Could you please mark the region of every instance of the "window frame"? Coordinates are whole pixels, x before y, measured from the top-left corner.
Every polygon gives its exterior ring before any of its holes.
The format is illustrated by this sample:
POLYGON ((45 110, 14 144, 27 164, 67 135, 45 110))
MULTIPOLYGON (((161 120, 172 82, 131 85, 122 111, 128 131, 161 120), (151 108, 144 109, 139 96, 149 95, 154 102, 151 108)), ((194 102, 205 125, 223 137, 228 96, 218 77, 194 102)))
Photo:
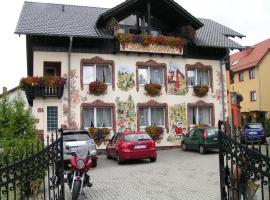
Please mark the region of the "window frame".
POLYGON ((250 91, 250 101, 253 102, 257 101, 257 96, 256 91, 250 91))
POLYGON ((253 68, 251 69, 249 69, 249 79, 252 80, 250 79, 255 79, 255 69, 253 68))
MULTIPOLYGON (((97 81, 97 67, 99 67, 99 65, 103 65, 104 67, 104 65, 108 66, 111 73, 110 72, 111 78, 111 82, 109 83, 110 82, 105 82, 106 85, 112 85, 112 66, 107 64, 90 64, 92 65, 88 64, 84 64, 83 67, 83 75, 84 73, 84 68, 87 67, 93 67, 93 81, 91 82, 96 81, 97 81)), ((83 85, 87 85, 92 82, 86 83, 84 83, 84 77, 81 78, 83 78, 82 82, 83 80, 83 85)))
POLYGON ((190 106, 188 110, 188 119, 189 117, 189 111, 190 109, 194 109, 195 107, 196 111, 196 120, 195 118, 196 123, 194 124, 189 123, 190 126, 194 126, 200 123, 198 122, 200 121, 199 118, 200 118, 199 113, 199 109, 202 108, 208 108, 209 110, 209 116, 210 114, 209 118, 210 116, 209 120, 210 124, 206 124, 211 126, 212 124, 212 116, 211 107, 205 106, 190 106))
POLYGON ((58 118, 58 114, 59 114, 58 110, 58 106, 47 106, 47 112, 46 110, 47 114, 46 112, 47 116, 47 120, 46 118, 47 122, 47 131, 56 131, 54 130, 58 129, 58 120, 59 122, 58 118), (54 115, 54 117, 56 120, 56 127, 52 128, 49 128, 49 123, 50 125, 49 120, 49 108, 56 108, 56 118, 54 115))
MULTIPOLYGON (((142 107, 138 109, 141 110, 139 109, 144 109, 148 108, 148 125, 146 126, 141 126, 140 124, 140 130, 144 129, 149 126, 152 126, 151 121, 151 109, 160 108, 164 109, 163 110, 163 114, 164 112, 163 118, 164 124, 162 125, 154 125, 160 127, 165 128, 165 107, 158 107, 150 106, 148 107, 142 107)), ((139 113, 139 122, 140 120, 140 111, 139 113)))
POLYGON ((211 83, 210 85, 210 73, 209 69, 203 69, 193 68, 193 69, 191 68, 187 70, 187 76, 188 75, 188 73, 190 71, 194 71, 195 75, 195 78, 194 85, 189 85, 189 76, 188 76, 187 77, 188 86, 189 88, 193 88, 195 86, 199 85, 198 82, 198 70, 201 71, 207 71, 208 73, 207 72, 208 76, 208 85, 206 86, 210 87, 211 83))
POLYGON ((239 82, 243 82, 244 80, 244 72, 239 72, 238 75, 239 82))
POLYGON ((162 69, 162 73, 163 81, 161 84, 159 83, 156 84, 160 84, 163 88, 165 84, 164 83, 164 69, 162 67, 158 67, 148 66, 149 67, 144 66, 142 67, 140 66, 138 70, 138 76, 140 76, 140 69, 147 69, 147 83, 143 84, 139 82, 139 84, 138 82, 139 86, 144 86, 145 84, 149 84, 150 82, 153 83, 151 80, 151 69, 153 69, 157 68, 162 69))
POLYGON ((61 62, 53 61, 44 61, 43 64, 43 75, 44 77, 49 76, 57 77, 61 77, 61 64, 62 64, 61 62), (53 75, 44 75, 46 74, 46 70, 48 69, 53 69, 55 70, 55 74, 53 75))

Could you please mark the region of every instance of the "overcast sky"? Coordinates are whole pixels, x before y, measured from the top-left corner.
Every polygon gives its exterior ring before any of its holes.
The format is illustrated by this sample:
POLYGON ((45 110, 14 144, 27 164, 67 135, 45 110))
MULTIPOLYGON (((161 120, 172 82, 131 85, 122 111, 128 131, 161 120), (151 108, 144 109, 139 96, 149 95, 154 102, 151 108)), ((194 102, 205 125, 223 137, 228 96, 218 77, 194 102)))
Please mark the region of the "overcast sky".
MULTIPOLYGON (((235 40, 242 45, 253 45, 270 37, 270 28, 269 24, 270 20, 270 0, 192 0, 176 0, 176 2, 196 17, 212 19, 237 31, 247 36, 241 40, 235 40)), ((0 93, 2 93, 2 87, 5 86, 9 89, 16 87, 19 83, 20 78, 26 76, 26 56, 25 37, 16 35, 14 33, 17 21, 19 17, 23 4, 24 0, 10 0, 8 1, 3 1, 0 8, 1 38, 0 36, 1 54, 0 93)), ((87 6, 111 8, 120 3, 124 0, 36 0, 42 2, 59 3, 75 5, 83 5, 87 6)))

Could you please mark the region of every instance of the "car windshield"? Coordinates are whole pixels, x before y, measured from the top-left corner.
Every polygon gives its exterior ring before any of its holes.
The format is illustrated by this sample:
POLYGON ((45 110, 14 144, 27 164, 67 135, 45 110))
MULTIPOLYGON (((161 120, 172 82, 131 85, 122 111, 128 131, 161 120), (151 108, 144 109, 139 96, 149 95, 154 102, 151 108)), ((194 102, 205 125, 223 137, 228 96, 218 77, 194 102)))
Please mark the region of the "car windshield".
POLYGON ((91 139, 91 137, 89 135, 85 134, 71 134, 67 135, 63 135, 63 140, 64 142, 73 141, 87 141, 91 139))
POLYGON ((213 135, 217 135, 218 133, 218 129, 210 128, 208 129, 207 130, 207 135, 209 136, 213 135))
POLYGON ((248 129, 261 129, 262 128, 262 124, 256 123, 258 124, 247 124, 246 127, 248 129))
POLYGON ((144 133, 146 134, 131 134, 125 135, 125 140, 126 142, 130 141, 145 140, 150 140, 151 138, 148 134, 144 133))

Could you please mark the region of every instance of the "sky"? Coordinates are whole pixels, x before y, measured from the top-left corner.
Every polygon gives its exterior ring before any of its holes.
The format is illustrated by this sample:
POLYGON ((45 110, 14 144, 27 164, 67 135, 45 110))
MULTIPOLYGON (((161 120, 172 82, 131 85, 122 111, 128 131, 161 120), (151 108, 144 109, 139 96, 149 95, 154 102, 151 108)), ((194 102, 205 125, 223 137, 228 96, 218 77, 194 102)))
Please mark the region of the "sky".
MULTIPOLYGON (((197 0, 174 0, 180 5, 193 15, 195 17, 211 19, 231 28, 232 29, 247 36, 242 39, 234 39, 240 44, 244 46, 250 46, 269 38, 270 38, 270 28, 269 24, 270 20, 270 0, 197 0)), ((0 21, 1 27, 0 36, 0 56, 1 60, 0 85, 0 93, 2 93, 2 87, 6 86, 9 90, 19 85, 20 78, 27 76, 26 53, 26 47, 25 36, 19 36, 14 34, 16 26, 23 4, 24 0, 10 0, 8 1, 3 1, 0 8, 0 21)), ((58 3, 62 4, 81 5, 97 7, 111 8, 124 1, 122 0, 34 0, 39 2, 58 3)))

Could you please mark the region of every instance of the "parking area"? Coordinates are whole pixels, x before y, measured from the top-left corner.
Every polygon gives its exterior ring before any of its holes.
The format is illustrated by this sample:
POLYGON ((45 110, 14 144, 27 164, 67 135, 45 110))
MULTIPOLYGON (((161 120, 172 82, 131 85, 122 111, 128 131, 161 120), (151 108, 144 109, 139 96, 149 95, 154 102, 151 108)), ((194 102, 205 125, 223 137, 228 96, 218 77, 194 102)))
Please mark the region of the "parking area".
MULTIPOLYGON (((107 160, 106 156, 104 155, 99 156, 98 166, 89 172, 90 175, 94 184, 92 188, 84 188, 85 195, 79 199, 111 200, 109 199, 118 200, 173 200, 177 199, 184 200, 194 199, 203 200, 220 199, 219 171, 218 158, 218 153, 215 152, 204 155, 202 155, 196 152, 184 152, 179 149, 170 150, 158 151, 158 157, 156 163, 151 163, 147 160, 137 161, 129 161, 119 166, 115 160, 107 160)), ((68 188, 66 188, 67 199, 70 199, 70 192, 68 188)))

